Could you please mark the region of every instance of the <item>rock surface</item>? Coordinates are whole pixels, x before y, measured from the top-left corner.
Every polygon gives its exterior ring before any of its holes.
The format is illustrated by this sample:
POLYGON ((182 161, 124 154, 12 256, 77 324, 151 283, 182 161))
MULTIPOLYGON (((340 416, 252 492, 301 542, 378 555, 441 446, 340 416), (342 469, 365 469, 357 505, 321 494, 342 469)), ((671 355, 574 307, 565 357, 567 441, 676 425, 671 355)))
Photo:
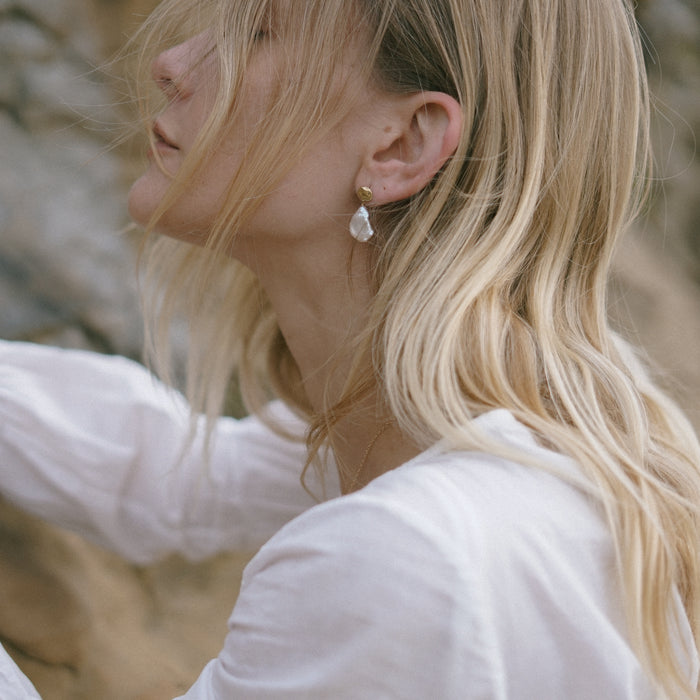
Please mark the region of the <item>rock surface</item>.
MULTIPOLYGON (((155 2, 147 0, 0 0, 0 300, 0 337, 35 340, 136 356, 140 355, 141 325, 134 280, 134 241, 126 232, 124 163, 121 151, 108 149, 119 114, 112 106, 118 99, 95 69, 155 2)), ((47 526, 0 502, 0 639, 47 700, 157 700, 181 693, 220 646, 246 556, 223 556, 195 567, 175 558, 151 567, 134 567, 74 536, 47 526)), ((632 232, 619 253, 615 276, 620 324, 637 339, 668 375, 670 385, 700 427, 700 289, 700 168, 693 134, 700 135, 700 8, 694 0, 641 0, 640 18, 655 49, 648 52, 650 74, 663 111, 655 133, 664 182, 646 224, 632 232)))
POLYGON ((141 341, 135 285, 133 244, 120 232, 128 224, 124 204, 124 186, 120 179, 121 165, 116 156, 109 153, 109 127, 118 117, 108 106, 116 101, 94 69, 101 59, 100 37, 95 31, 94 17, 102 3, 25 1, 0 3, 0 136, 3 146, 0 186, 0 291, 4 300, 0 331, 4 337, 57 340, 68 334, 66 341, 137 356, 141 341))
POLYGON ((700 262, 700 159, 697 154, 700 135, 700 4, 695 0, 641 0, 638 11, 645 39, 646 56, 651 89, 654 98, 653 133, 655 152, 655 178, 654 195, 648 216, 638 224, 624 242, 616 261, 617 289, 621 291, 622 305, 628 308, 622 324, 628 335, 646 350, 659 369, 662 381, 688 412, 696 428, 700 430, 700 262))
MULTIPOLYGON (((122 118, 113 106, 118 99, 96 69, 154 2, 117 0, 0 0, 0 300, 0 337, 41 341, 139 357, 142 339, 140 314, 136 288, 134 239, 123 231, 127 225, 125 167, 118 151, 110 150, 115 125, 122 118)), ((220 648, 246 556, 223 556, 195 567, 175 557, 152 567, 135 567, 71 534, 49 527, 0 501, 0 640, 47 700, 159 700, 183 693, 220 648)))

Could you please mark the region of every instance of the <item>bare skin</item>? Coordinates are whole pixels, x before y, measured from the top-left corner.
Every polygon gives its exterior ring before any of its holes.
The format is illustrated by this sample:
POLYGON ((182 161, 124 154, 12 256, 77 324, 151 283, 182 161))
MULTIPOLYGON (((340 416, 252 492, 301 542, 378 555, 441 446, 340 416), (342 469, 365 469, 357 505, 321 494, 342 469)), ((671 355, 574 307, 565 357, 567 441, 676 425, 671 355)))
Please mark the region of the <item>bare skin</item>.
MULTIPOLYGON (((356 104, 336 130, 314 144, 265 201, 231 247, 231 255, 255 271, 272 304, 286 342, 299 367, 310 403, 319 411, 338 396, 353 359, 347 352, 348 340, 363 330, 371 297, 369 281, 370 247, 356 242, 348 233, 349 220, 359 203, 354 192, 362 185, 370 185, 374 192, 373 204, 402 200, 424 187, 456 147, 462 112, 453 99, 440 93, 397 95, 363 85, 356 104)), ((155 125, 162 162, 175 173, 210 110, 215 73, 214 62, 198 61, 208 45, 205 34, 160 55, 153 67, 154 78, 172 100, 155 125)), ((418 453, 418 448, 382 415, 377 414, 374 403, 361 407, 337 427, 336 457, 350 475, 342 483, 343 492, 359 488, 386 471, 396 468, 418 453)), ((242 128, 226 137, 201 182, 194 182, 190 192, 158 223, 160 233, 192 241, 191 230, 205 230, 208 221, 213 221, 224 184, 238 166, 242 128)), ((134 185, 130 195, 130 210, 136 222, 147 222, 167 188, 168 178, 154 162, 134 185)), ((245 89, 246 116, 253 124, 264 107, 267 82, 276 58, 273 46, 258 56, 250 69, 254 75, 245 89)))

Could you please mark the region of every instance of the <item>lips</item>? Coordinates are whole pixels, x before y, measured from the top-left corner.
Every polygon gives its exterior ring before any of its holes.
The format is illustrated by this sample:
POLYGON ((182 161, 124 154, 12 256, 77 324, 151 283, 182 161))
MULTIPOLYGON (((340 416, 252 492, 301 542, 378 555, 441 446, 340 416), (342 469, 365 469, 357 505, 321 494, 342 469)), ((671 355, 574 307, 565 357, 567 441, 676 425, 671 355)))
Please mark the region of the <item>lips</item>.
POLYGON ((175 144, 168 136, 162 126, 159 122, 155 122, 153 128, 153 133, 155 137, 156 141, 156 146, 170 149, 179 150, 175 144))

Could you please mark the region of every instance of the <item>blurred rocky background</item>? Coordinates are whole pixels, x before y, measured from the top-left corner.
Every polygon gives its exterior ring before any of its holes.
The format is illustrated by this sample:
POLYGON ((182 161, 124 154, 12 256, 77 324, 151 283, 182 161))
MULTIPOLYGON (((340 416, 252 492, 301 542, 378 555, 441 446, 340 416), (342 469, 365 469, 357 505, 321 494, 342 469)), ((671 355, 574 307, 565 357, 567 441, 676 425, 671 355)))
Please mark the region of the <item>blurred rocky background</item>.
POLYGON ((700 0, 639 0, 637 10, 643 34, 650 85, 654 97, 653 134, 656 156, 654 194, 650 211, 624 241, 616 261, 614 312, 627 336, 645 349, 658 370, 662 382, 687 410, 696 428, 700 429, 700 30, 700 0))
MULTIPOLYGON (((122 88, 99 69, 156 3, 152 0, 0 0, 0 337, 44 342, 140 357, 142 336, 135 270, 136 237, 124 231, 129 222, 125 202, 128 180, 134 169, 125 148, 112 148, 126 114, 117 105, 123 98, 122 88)), ((207 662, 218 653, 226 633, 226 621, 234 603, 245 556, 222 556, 197 567, 174 557, 152 567, 134 567, 68 533, 48 527, 0 502, 0 641, 47 700, 159 700, 184 693, 207 662)))
MULTIPOLYGON (((82 347, 140 357, 141 323, 135 284, 135 239, 126 230, 125 194, 134 163, 123 148, 110 148, 124 115, 119 110, 120 91, 97 70, 155 4, 155 0, 0 0, 0 337, 82 347)), ((68 533, 52 529, 0 502, 0 639, 46 700, 158 700, 182 693, 221 646, 245 557, 225 556, 195 567, 174 557, 153 567, 134 567, 68 533)), ((700 159, 696 154, 700 128, 700 5, 697 0, 640 0, 639 17, 646 34, 648 68, 657 103, 654 134, 657 145, 658 177, 654 204, 646 220, 631 232, 617 256, 614 313, 625 333, 646 349, 666 382, 700 428, 700 159)))

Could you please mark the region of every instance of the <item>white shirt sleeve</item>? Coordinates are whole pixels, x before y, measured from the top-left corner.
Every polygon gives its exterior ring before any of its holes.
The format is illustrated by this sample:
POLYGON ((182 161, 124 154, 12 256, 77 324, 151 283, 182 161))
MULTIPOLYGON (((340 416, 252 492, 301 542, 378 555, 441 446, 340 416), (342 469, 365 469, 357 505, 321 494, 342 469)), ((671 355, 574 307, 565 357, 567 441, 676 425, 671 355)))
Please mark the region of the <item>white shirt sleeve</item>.
MULTIPOLYGON (((299 481, 306 451, 303 443, 282 439, 253 417, 240 420, 220 419, 215 427, 209 464, 203 464, 204 421, 200 421, 193 445, 188 450, 189 408, 180 396, 156 381, 143 367, 126 359, 20 343, 0 342, 0 494, 42 518, 78 532, 136 562, 146 563, 165 553, 176 552, 199 559, 223 550, 254 551, 284 524, 315 503, 299 481)), ((285 426, 303 436, 303 423, 279 406, 275 409, 285 426)))
POLYGON ((358 493, 318 506, 292 522, 266 544, 246 569, 239 597, 229 622, 229 630, 221 656, 209 663, 194 686, 182 697, 186 700, 223 700, 231 697, 252 700, 339 700, 361 698, 404 700, 419 698, 463 699, 466 679, 477 677, 486 660, 481 657, 479 631, 470 619, 470 600, 453 595, 458 574, 451 555, 426 529, 408 521, 401 513, 358 493))
POLYGON ((20 670, 9 656, 3 647, 0 644, 0 696, 5 700, 41 700, 39 695, 31 683, 20 670))

